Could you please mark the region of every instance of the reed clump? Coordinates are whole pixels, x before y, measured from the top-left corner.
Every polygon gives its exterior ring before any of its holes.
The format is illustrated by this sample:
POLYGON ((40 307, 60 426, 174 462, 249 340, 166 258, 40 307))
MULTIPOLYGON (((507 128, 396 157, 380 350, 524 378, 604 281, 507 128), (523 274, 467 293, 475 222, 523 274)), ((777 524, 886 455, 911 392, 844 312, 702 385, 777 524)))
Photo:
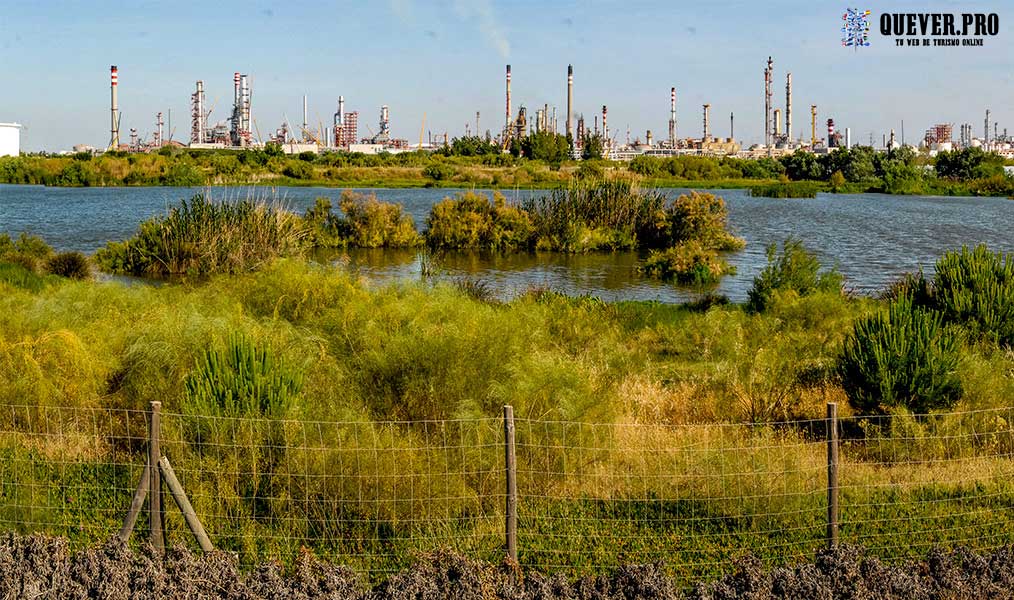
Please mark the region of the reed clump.
POLYGON ((306 249, 306 232, 295 215, 274 204, 245 200, 234 202, 214 202, 204 194, 199 194, 171 208, 166 215, 143 222, 134 237, 122 242, 110 242, 96 253, 95 259, 101 268, 109 272, 142 276, 170 277, 175 276, 202 276, 214 273, 235 273, 252 270, 274 258, 301 255, 306 249))

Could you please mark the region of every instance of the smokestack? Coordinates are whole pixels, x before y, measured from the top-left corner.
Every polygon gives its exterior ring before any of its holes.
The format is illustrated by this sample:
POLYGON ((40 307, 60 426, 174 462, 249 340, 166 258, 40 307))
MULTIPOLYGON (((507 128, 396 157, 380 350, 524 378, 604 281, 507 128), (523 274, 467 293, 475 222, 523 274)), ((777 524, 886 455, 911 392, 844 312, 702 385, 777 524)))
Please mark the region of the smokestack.
POLYGON ((732 142, 734 141, 734 113, 730 112, 730 132, 729 141, 732 142))
POLYGON ((117 88, 120 83, 120 73, 115 65, 110 66, 110 111, 111 115, 110 128, 110 149, 115 150, 120 147, 120 103, 117 98, 117 88))
POLYGON ((609 137, 607 125, 607 106, 603 104, 602 109, 602 128, 604 141, 603 145, 605 158, 608 158, 609 154, 610 139, 609 137))
POLYGON ((986 109, 985 117, 984 134, 984 144, 987 150, 988 148, 990 139, 989 134, 990 110, 986 109))
POLYGON ((776 144, 781 135, 781 109, 776 108, 774 111, 774 133, 776 144))
POLYGON ((511 67, 508 63, 506 66, 506 103, 505 126, 505 132, 510 130, 511 114, 511 67))
POLYGON ((709 118, 710 104, 703 104, 703 133, 702 142, 706 142, 710 140, 709 118))
POLYGON ((849 127, 846 127, 845 132, 845 146, 847 149, 851 149, 851 131, 849 127))
POLYGON ((791 144, 792 134, 792 123, 791 119, 792 101, 792 77, 791 73, 787 73, 786 78, 786 96, 785 119, 785 138, 788 146, 791 144))
POLYGON ((817 112, 817 105, 811 105, 811 149, 816 146, 815 127, 817 112))
MULTIPOLYGON (((832 142, 834 138, 834 123, 833 119, 827 119, 827 128, 828 132, 827 143, 828 148, 832 148, 832 142)), ((894 138, 894 132, 892 128, 892 143, 894 138)))
POLYGON ((567 86, 567 99, 566 132, 567 136, 573 139, 572 130, 573 86, 573 69, 572 65, 568 65, 567 86))
POLYGON ((769 55, 764 73, 765 95, 765 146, 770 146, 772 141, 771 136, 771 86, 773 70, 773 61, 769 55))
POLYGON ((646 133, 646 143, 649 148, 652 146, 652 140, 653 142, 652 134, 651 130, 647 130, 646 133))
POLYGON ((304 139, 306 139, 308 132, 308 114, 307 97, 304 93, 303 98, 303 121, 302 126, 304 139))
POLYGON ((675 148, 676 142, 676 91, 675 87, 671 87, 671 100, 669 126, 669 140, 671 148, 675 148))
POLYGON ((156 130, 154 144, 156 148, 162 147, 163 141, 163 113, 158 111, 156 119, 156 130))

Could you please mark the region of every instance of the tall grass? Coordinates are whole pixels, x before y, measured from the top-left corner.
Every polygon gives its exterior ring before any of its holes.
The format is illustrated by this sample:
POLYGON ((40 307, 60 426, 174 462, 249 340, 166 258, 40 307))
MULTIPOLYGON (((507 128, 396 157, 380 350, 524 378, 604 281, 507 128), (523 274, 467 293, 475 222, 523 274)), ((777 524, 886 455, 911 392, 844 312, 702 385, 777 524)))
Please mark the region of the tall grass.
POLYGON ((143 222, 134 237, 124 242, 110 242, 96 253, 95 259, 103 270, 115 273, 150 276, 199 276, 215 273, 234 273, 251 270, 276 257, 299 255, 305 250, 305 232, 296 216, 275 204, 245 200, 234 202, 215 202, 203 194, 199 194, 171 208, 166 215, 143 222))
MULTIPOLYGON (((143 461, 143 444, 73 444, 97 425, 140 439, 144 426, 111 419, 45 420, 43 413, 64 408, 144 409, 151 400, 163 401, 166 449, 217 545, 252 559, 291 554, 299 543, 367 570, 395 567, 416 551, 444 539, 477 556, 498 555, 502 541, 502 432, 497 416, 503 404, 512 404, 519 419, 519 465, 523 468, 522 561, 595 569, 623 556, 649 560, 665 554, 697 573, 718 568, 734 548, 753 549, 774 562, 820 544, 825 451, 817 432, 785 425, 739 425, 732 422, 822 418, 826 401, 841 401, 845 419, 850 413, 832 365, 855 319, 878 309, 878 302, 825 292, 774 295, 761 314, 722 304, 703 311, 651 303, 605 303, 550 294, 530 294, 508 303, 490 304, 451 284, 370 286, 343 271, 290 259, 268 263, 261 271, 212 277, 198 285, 153 287, 61 280, 33 291, 6 285, 0 295, 0 401, 28 406, 1 416, 0 460, 20 485, 0 497, 0 518, 47 523, 83 542, 101 526, 115 530, 138 474, 143 461), (187 380, 215 381, 215 390, 230 389, 235 378, 207 365, 212 355, 224 358, 232 335, 249 341, 253 359, 264 350, 302 380, 298 395, 287 396, 283 418, 255 414, 239 421, 223 411, 214 432, 197 428, 187 380), (53 431, 66 433, 58 447, 53 431)), ((1010 461, 992 458, 1010 452, 1009 424, 992 411, 927 419, 899 418, 891 428, 849 425, 852 437, 843 451, 849 525, 843 536, 894 535, 946 541, 949 535, 1009 537, 1010 461), (960 473, 915 468, 906 461, 968 456, 960 473)), ((1007 406, 1014 393, 1014 358, 995 347, 961 346, 957 372, 965 391, 955 408, 977 410, 1007 406)), ((170 527, 182 542, 185 528, 170 527)), ((883 552, 905 553, 898 543, 883 552)))

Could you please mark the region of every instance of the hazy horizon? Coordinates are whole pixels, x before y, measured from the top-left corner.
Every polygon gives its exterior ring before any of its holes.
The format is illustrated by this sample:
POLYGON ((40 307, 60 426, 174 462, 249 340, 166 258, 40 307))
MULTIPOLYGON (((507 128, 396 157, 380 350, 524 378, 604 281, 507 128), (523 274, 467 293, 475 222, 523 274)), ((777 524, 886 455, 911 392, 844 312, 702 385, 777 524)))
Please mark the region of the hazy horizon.
POLYGON ((878 2, 873 17, 885 12, 998 13, 1001 31, 979 47, 898 47, 872 23, 869 48, 854 50, 841 47, 841 4, 832 2, 708 2, 689 8, 670 2, 563 2, 548 6, 533 2, 391 0, 369 4, 181 2, 169 6, 148 2, 122 7, 109 3, 0 1, 0 38, 4 47, 0 75, 7 85, 0 101, 0 122, 22 122, 22 149, 60 151, 79 143, 103 147, 109 139, 109 65, 119 66, 120 141, 127 141, 131 127, 150 140, 157 111, 172 112, 173 140, 189 140, 191 95, 196 80, 203 79, 213 124, 229 117, 233 71, 250 74, 253 116, 262 137, 274 132, 285 117, 294 126, 302 120, 302 96, 307 93, 311 125, 330 124, 340 94, 345 96, 347 110, 360 112, 360 136, 376 130, 381 104, 390 105, 392 135, 417 143, 421 130, 460 137, 480 110, 480 132, 498 133, 504 122, 504 64, 511 63, 513 108, 556 106, 560 132, 564 130, 567 64, 575 69, 575 112, 584 114, 589 128, 603 105, 608 105, 610 130, 623 142, 629 125, 632 139, 643 138, 649 128, 657 140, 666 137, 670 86, 678 87, 678 136, 700 136, 703 103, 711 103, 712 134, 729 136, 729 112, 735 112, 735 135, 749 145, 763 140, 763 70, 769 54, 774 60, 773 103, 784 110, 786 71, 793 74, 793 135, 809 134, 811 103, 818 106, 818 138, 830 116, 841 130, 850 126, 854 143, 868 143, 904 123, 907 142, 918 142, 926 128, 936 123, 971 124, 975 135, 982 135, 985 108, 1000 127, 1014 130, 1014 54, 1011 43, 1011 11, 1001 2, 878 2))

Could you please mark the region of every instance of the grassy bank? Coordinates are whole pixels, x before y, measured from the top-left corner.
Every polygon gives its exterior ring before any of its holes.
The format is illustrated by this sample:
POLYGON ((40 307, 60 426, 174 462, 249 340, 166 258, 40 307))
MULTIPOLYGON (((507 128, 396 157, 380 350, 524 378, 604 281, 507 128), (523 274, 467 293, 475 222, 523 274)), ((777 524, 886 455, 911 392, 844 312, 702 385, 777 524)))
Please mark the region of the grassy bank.
POLYGON ((811 182, 821 191, 902 194, 1014 196, 1014 180, 1003 173, 1004 159, 975 148, 927 157, 907 148, 878 153, 867 147, 841 148, 819 156, 802 150, 782 157, 753 159, 684 155, 672 157, 639 156, 630 161, 535 159, 503 153, 489 143, 461 144, 456 142, 437 152, 368 155, 333 152, 285 155, 274 145, 261 150, 193 150, 165 148, 153 154, 112 152, 97 156, 82 153, 70 156, 28 156, 0 158, 0 182, 60 186, 139 186, 268 185, 378 187, 485 187, 497 189, 558 187, 585 180, 638 180, 651 187, 746 188, 771 185, 780 181, 811 182))
MULTIPOLYGON (((886 301, 846 298, 799 256, 787 251, 758 292, 756 305, 675 306, 652 303, 606 303, 535 290, 506 303, 477 300, 455 285, 408 282, 376 286, 343 271, 294 259, 269 261, 257 272, 215 276, 198 284, 151 287, 59 279, 37 289, 4 280, 0 288, 0 400, 21 406, 0 411, 1 519, 8 527, 50 530, 83 544, 117 528, 143 461, 143 412, 121 419, 108 416, 164 403, 164 445, 213 539, 248 563, 272 556, 290 557, 300 544, 361 570, 386 570, 406 564, 413 552, 448 543, 475 557, 494 560, 502 553, 502 405, 511 404, 518 418, 522 563, 572 571, 603 570, 622 561, 648 562, 664 556, 679 577, 696 578, 723 571, 730 556, 746 548, 772 564, 808 555, 822 544, 825 455, 822 432, 805 422, 823 417, 825 402, 838 401, 845 421, 842 475, 843 539, 867 543, 882 557, 911 556, 927 545, 969 539, 1012 542, 1009 400, 1014 396, 1014 357, 1006 347, 972 333, 960 338, 953 373, 961 387, 950 414, 930 419, 907 417, 902 406, 884 406, 890 417, 850 421, 849 401, 836 367, 857 321, 882 313, 886 301), (218 399, 214 391, 248 385, 261 391, 240 403, 218 399), (247 361, 272 365, 262 371, 227 365, 247 361)), ((170 523, 171 538, 186 540, 181 522, 170 523)))

